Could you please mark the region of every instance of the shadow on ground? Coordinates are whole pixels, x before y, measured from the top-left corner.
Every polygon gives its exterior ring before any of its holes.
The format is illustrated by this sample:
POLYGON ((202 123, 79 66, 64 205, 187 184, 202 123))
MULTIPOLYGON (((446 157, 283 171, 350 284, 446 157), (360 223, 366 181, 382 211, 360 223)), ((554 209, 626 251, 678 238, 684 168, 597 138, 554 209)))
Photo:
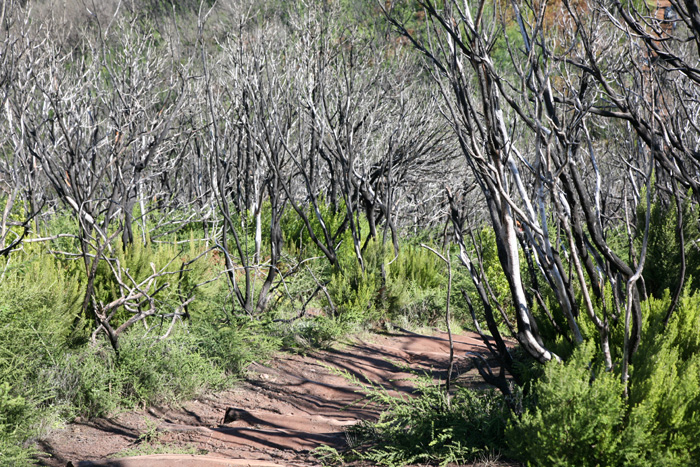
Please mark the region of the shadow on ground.
MULTIPOLYGON (((372 419, 378 416, 378 408, 368 404, 361 390, 363 383, 381 386, 391 393, 410 395, 414 390, 415 373, 427 374, 438 381, 445 381, 449 354, 449 343, 444 332, 431 336, 402 331, 359 339, 340 347, 307 355, 281 354, 267 364, 253 363, 249 369, 249 377, 234 389, 189 402, 178 408, 159 408, 123 413, 111 419, 79 420, 39 441, 37 446, 49 455, 40 461, 45 466, 117 466, 121 467, 162 466, 276 465, 299 466, 318 465, 311 452, 322 445, 340 448, 346 445, 345 428, 363 419, 372 419), (155 445, 162 446, 176 454, 124 457, 119 454, 155 445), (145 446, 141 434, 157 425, 157 436, 145 446)), ((475 333, 454 336, 455 373, 465 380, 478 381, 467 353, 476 353, 488 357, 487 347, 475 333)))

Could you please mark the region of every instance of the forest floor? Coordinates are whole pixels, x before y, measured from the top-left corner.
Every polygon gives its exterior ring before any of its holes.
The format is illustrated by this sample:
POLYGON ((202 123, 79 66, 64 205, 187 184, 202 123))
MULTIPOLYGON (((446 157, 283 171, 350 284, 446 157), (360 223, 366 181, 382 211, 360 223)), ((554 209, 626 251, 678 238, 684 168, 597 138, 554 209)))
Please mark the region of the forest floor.
MULTIPOLYGON (((329 350, 315 350, 305 354, 280 353, 266 363, 252 363, 247 372, 247 377, 232 389, 188 402, 176 407, 154 407, 138 411, 122 412, 109 419, 77 420, 63 429, 54 431, 38 442, 38 448, 48 454, 40 460, 44 466, 108 466, 131 467, 154 466, 305 466, 320 465, 321 461, 313 450, 326 445, 340 450, 348 445, 347 427, 360 421, 376 419, 379 410, 365 402, 356 381, 370 381, 393 392, 410 394, 414 388, 411 371, 428 372, 437 380, 445 381, 449 352, 447 334, 438 332, 431 336, 401 330, 391 333, 356 337, 329 350)), ((455 372, 461 384, 480 386, 482 381, 466 354, 471 351, 489 358, 488 350, 478 335, 467 333, 454 336, 455 372)), ((502 461, 483 463, 494 466, 517 465, 502 461)))

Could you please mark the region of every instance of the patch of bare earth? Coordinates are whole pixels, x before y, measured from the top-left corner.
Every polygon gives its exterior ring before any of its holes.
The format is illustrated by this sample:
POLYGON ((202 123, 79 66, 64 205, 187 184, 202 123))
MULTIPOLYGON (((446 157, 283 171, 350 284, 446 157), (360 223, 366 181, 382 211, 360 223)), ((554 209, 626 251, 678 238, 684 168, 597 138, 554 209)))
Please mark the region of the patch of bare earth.
MULTIPOLYGON (((357 338, 350 343, 331 350, 319 350, 307 355, 281 353, 266 364, 255 363, 250 366, 247 379, 234 389, 187 402, 179 408, 158 408, 122 413, 110 419, 79 420, 39 441, 39 448, 49 454, 40 461, 47 466, 112 466, 129 467, 152 466, 309 466, 320 464, 311 452, 322 445, 341 449, 346 446, 345 428, 363 419, 374 419, 378 414, 376 408, 365 405, 358 387, 346 377, 340 375, 338 370, 361 381, 368 381, 394 391, 408 393, 414 389, 408 369, 431 372, 435 378, 445 379, 449 352, 447 335, 443 333, 429 336, 406 332, 392 334, 374 335, 364 340, 357 338), (174 453, 123 457, 124 452, 144 451, 155 446, 174 453)), ((481 381, 466 355, 470 351, 489 357, 486 347, 476 334, 454 335, 455 369, 461 380, 481 381)), ((509 465, 504 462, 489 465, 509 465)))

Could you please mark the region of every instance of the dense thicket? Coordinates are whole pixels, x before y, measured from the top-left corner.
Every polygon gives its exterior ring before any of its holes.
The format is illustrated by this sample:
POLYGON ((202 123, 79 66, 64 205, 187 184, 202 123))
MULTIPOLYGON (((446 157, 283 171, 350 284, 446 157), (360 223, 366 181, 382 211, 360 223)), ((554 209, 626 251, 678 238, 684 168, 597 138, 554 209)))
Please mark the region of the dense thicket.
MULTIPOLYGON (((696 345, 695 286, 700 279, 698 69, 700 24, 695 3, 550 2, 448 1, 199 2, 113 1, 96 4, 38 1, 4 2, 0 14, 0 201, 1 331, 10 341, 0 359, 3 449, 20 459, 28 454, 17 444, 37 427, 33 414, 50 409, 68 419, 75 411, 98 416, 121 404, 148 403, 221 386, 224 374, 239 371, 252 357, 250 347, 327 343, 354 323, 380 323, 403 319, 435 324, 445 307, 445 286, 450 282, 458 319, 495 339, 494 356, 513 379, 475 360, 486 381, 500 389, 511 415, 487 399, 461 395, 440 423, 483 423, 477 415, 454 416, 454 407, 485 405, 510 444, 500 447, 490 440, 462 451, 453 430, 442 439, 455 460, 498 448, 536 464, 601 463, 696 462, 699 455, 697 430, 687 420, 699 401, 696 345), (421 243, 449 252, 464 265, 452 277, 421 243), (652 389, 663 377, 675 396, 662 400, 652 389), (171 387, 158 382, 167 373, 181 375, 171 387), (565 432, 579 441, 574 444, 548 434, 565 432), (506 337, 518 340, 520 352, 508 351, 506 337), (36 381, 49 379, 53 385, 34 393, 36 381), (98 372, 83 362, 95 358, 102 363, 98 372), (163 359, 151 359, 147 350, 162 352, 163 359), (675 418, 665 422, 659 414, 671 411, 675 418), (555 362, 538 369, 527 362, 555 362)), ((439 454, 384 455, 375 450, 372 459, 440 459, 439 454)))

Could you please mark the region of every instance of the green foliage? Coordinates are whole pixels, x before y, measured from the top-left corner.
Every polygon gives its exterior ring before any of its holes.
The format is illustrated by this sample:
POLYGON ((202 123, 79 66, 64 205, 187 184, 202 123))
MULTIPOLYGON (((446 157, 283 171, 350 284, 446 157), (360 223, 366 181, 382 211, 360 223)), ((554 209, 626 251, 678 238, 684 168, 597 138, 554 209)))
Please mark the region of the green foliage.
POLYGON ((6 465, 25 465, 36 450, 24 446, 24 440, 37 434, 37 426, 46 413, 45 407, 51 396, 51 388, 44 379, 44 368, 60 360, 65 347, 72 342, 74 336, 71 332, 72 313, 75 309, 78 286, 62 273, 60 266, 49 256, 24 257, 19 254, 13 256, 0 283, 0 385, 0 452, 6 465))
POLYGON ((152 442, 142 442, 136 447, 123 450, 114 455, 113 458, 117 458, 152 455, 157 454, 172 454, 195 455, 206 455, 209 451, 199 448, 194 445, 188 445, 182 446, 175 443, 170 443, 152 442))
POLYGON ((632 369, 629 401, 630 405, 630 437, 637 450, 633 459, 638 460, 638 465, 691 465, 700 462, 700 295, 697 291, 692 296, 687 286, 678 307, 665 330, 662 324, 670 299, 668 292, 661 300, 651 299, 646 303, 650 312, 644 332, 639 352, 635 355, 632 369))
POLYGON ((0 380, 11 382, 12 386, 26 392, 41 368, 56 359, 58 354, 71 338, 70 326, 77 309, 76 304, 80 298, 78 286, 63 274, 61 267, 49 256, 37 256, 30 259, 16 256, 21 263, 14 267, 12 262, 0 284, 0 341, 4 343, 0 349, 0 380))
MULTIPOLYGON (((334 303, 338 308, 338 316, 353 322, 377 322, 383 319, 405 319, 412 323, 433 325, 444 316, 447 280, 447 272, 445 263, 428 250, 421 247, 409 245, 402 247, 397 258, 378 241, 373 240, 369 242, 363 254, 366 271, 362 271, 355 257, 349 238, 338 250, 342 268, 333 272, 328 288, 334 303), (386 278, 382 279, 382 266, 386 278)), ((453 289, 469 288, 466 275, 455 266, 454 270, 453 289)), ((456 294, 452 298, 453 310, 466 313, 462 298, 456 294)))
POLYGON ((27 402, 22 396, 11 396, 9 383, 5 382, 0 385, 0 431, 3 435, 12 434, 16 431, 17 427, 20 426, 28 411, 27 402))
POLYGON ((502 448, 502 439, 508 416, 508 412, 502 397, 494 391, 477 391, 459 387, 454 395, 446 395, 444 388, 428 379, 422 379, 418 381, 419 396, 391 395, 384 388, 372 387, 368 390, 368 398, 384 408, 379 420, 375 422, 364 422, 354 426, 348 436, 360 443, 370 442, 371 446, 366 450, 356 449, 355 454, 376 464, 398 466, 416 463, 437 463, 441 465, 470 462, 485 454, 496 452, 502 448))
POLYGON ((63 407, 67 418, 71 418, 77 415, 88 417, 107 416, 122 406, 127 408, 157 404, 166 404, 194 397, 208 390, 222 387, 225 383, 225 375, 213 363, 199 352, 193 338, 183 333, 166 340, 143 339, 136 334, 126 335, 118 360, 107 344, 86 347, 65 354, 60 362, 43 373, 44 379, 50 383, 53 391, 52 404, 63 407))
MULTIPOLYGON (((481 243, 482 241, 481 250, 486 277, 495 296, 509 315, 510 322, 515 322, 515 316, 512 304, 512 298, 508 282, 504 274, 498 255, 496 240, 494 232, 490 229, 483 229, 480 235, 481 243)), ((498 322, 503 321, 499 313, 495 313, 495 317, 498 322)), ((521 265, 525 265, 524 260, 521 255, 521 265)))
POLYGON ((401 317, 415 323, 434 325, 444 315, 446 294, 447 278, 445 263, 427 249, 416 246, 406 246, 401 249, 397 258, 387 266, 387 273, 386 290, 382 297, 388 315, 393 319, 401 317))
POLYGON ((533 383, 523 416, 511 422, 506 430, 510 453, 534 465, 580 466, 609 465, 641 466, 652 465, 676 466, 697 465, 700 461, 700 318, 700 293, 691 294, 687 286, 678 307, 667 327, 663 328, 663 320, 671 300, 668 292, 660 299, 652 298, 642 306, 647 311, 640 348, 634 357, 630 374, 628 399, 623 399, 623 388, 619 374, 605 372, 594 343, 590 340, 579 347, 565 364, 553 362, 546 365, 544 375, 533 383))
MULTIPOLYGON (((235 353, 244 351, 260 359, 260 340, 237 339, 226 352, 235 364, 228 363, 222 354, 214 354, 214 345, 231 336, 224 331, 210 340, 203 317, 210 312, 206 300, 192 302, 190 309, 194 318, 189 326, 177 324, 169 338, 159 340, 136 331, 123 335, 119 359, 105 342, 99 339, 96 345, 87 344, 86 328, 78 318, 84 292, 83 269, 78 261, 60 260, 42 252, 37 244, 27 244, 24 252, 14 253, 3 267, 4 273, 0 281, 0 391, 0 448, 4 461, 20 465, 27 463, 35 451, 24 447, 25 441, 39 433, 41 428, 52 420, 71 419, 78 415, 90 417, 107 415, 122 408, 159 403, 170 403, 195 396, 205 391, 221 387, 227 383, 226 371, 238 371, 243 366, 235 353)), ((172 293, 181 288, 183 293, 193 293, 205 298, 214 298, 222 293, 217 284, 195 289, 194 285, 212 276, 214 266, 205 258, 190 266, 178 284, 176 275, 168 276, 176 285, 172 293)), ((164 260, 174 254, 172 247, 151 247, 136 247, 123 253, 125 260, 141 265, 164 260)), ((185 252, 192 258, 199 252, 193 247, 185 252)), ((102 293, 110 293, 109 288, 102 282, 102 293)), ((133 274, 148 274, 135 268, 133 274)), ((163 303, 176 299, 164 296, 163 303)), ((256 330, 262 337, 267 334, 256 330)))
POLYGON ((116 368, 115 355, 106 345, 90 346, 66 352, 56 364, 43 373, 44 380, 48 382, 52 390, 50 402, 53 406, 59 407, 65 419, 71 419, 80 415, 91 417, 105 416, 115 411, 120 405, 123 382, 120 377, 116 368))
POLYGON ((171 339, 163 340, 144 339, 137 334, 131 334, 124 341, 120 354, 117 369, 123 382, 121 400, 124 405, 143 405, 166 404, 192 398, 209 390, 222 387, 225 382, 225 375, 204 355, 199 351, 196 339, 184 332, 171 339))
POLYGON ((23 445, 24 440, 33 434, 32 424, 36 421, 37 415, 35 407, 23 397, 17 395, 13 395, 10 386, 7 382, 1 382, 0 387, 0 459, 4 465, 26 465, 33 464, 31 457, 37 453, 35 449, 23 445))
POLYGON ((365 269, 363 271, 353 252, 352 240, 348 238, 351 232, 346 232, 344 242, 338 250, 338 258, 341 267, 333 272, 328 287, 329 294, 336 308, 336 316, 342 320, 350 323, 375 322, 383 315, 383 310, 378 304, 382 285, 381 266, 383 259, 383 248, 377 241, 371 241, 363 255, 365 269))
MULTIPOLYGON (((444 263, 427 250, 417 246, 404 246, 395 260, 392 251, 376 239, 368 241, 362 252, 364 271, 357 258, 351 232, 348 228, 341 234, 337 248, 338 268, 320 270, 320 276, 327 278, 327 289, 335 309, 333 317, 338 320, 337 325, 360 323, 372 324, 388 318, 406 317, 409 321, 424 324, 434 324, 441 317, 445 307, 445 291, 447 276, 444 263)), ((312 241, 304 224, 295 212, 288 210, 282 220, 282 228, 286 249, 300 260, 314 256, 321 256, 321 252, 312 241)), ((321 203, 319 209, 327 227, 332 234, 336 233, 345 219, 345 210, 342 204, 335 211, 332 206, 321 203)), ((468 288, 467 277, 459 268, 454 268, 455 278, 459 283, 458 287, 468 288)), ((312 214, 310 218, 314 234, 322 239, 320 224, 312 214)), ((452 300, 457 306, 453 308, 457 311, 467 311, 462 299, 456 293, 452 300)), ((358 231, 365 234, 370 231, 364 216, 360 214, 358 231)), ((323 304, 329 310, 331 306, 326 299, 323 304)), ((365 245, 366 238, 362 237, 360 242, 365 245)))
POLYGON ((579 347, 567 363, 552 362, 547 364, 544 376, 533 384, 529 403, 533 405, 518 419, 510 422, 506 431, 509 449, 513 455, 534 465, 575 466, 618 465, 624 412, 622 384, 616 375, 602 371, 600 363, 592 362, 596 347, 590 342, 579 347))
MULTIPOLYGON (((120 241, 116 243, 114 250, 121 266, 128 269, 129 274, 136 283, 140 283, 156 272, 163 270, 167 274, 156 279, 151 287, 151 291, 158 289, 161 285, 168 284, 156 297, 160 307, 176 308, 182 298, 180 292, 179 282, 182 278, 177 274, 182 264, 181 249, 171 244, 154 244, 149 242, 145 245, 139 240, 128 246, 122 245, 120 241)), ((107 261, 101 261, 98 267, 95 282, 95 292, 97 299, 103 303, 109 303, 121 297, 124 293, 107 261)), ((188 281, 203 280, 203 263, 188 266, 188 281)), ((122 310, 111 321, 112 326, 116 327, 132 315, 122 310)), ((125 275, 122 280, 129 283, 125 275)))
POLYGON ((321 445, 312 451, 313 456, 319 460, 322 466, 326 467, 327 466, 343 465, 345 463, 345 459, 341 453, 335 448, 331 446, 325 445, 321 445))
MULTIPOLYGON (((680 278, 681 250, 677 229, 678 211, 675 201, 671 200, 664 203, 660 200, 656 200, 651 207, 647 257, 643 274, 648 293, 657 297, 661 297, 666 289, 676 292, 680 278)), ((692 284, 695 289, 700 288, 700 251, 695 243, 700 236, 700 214, 697 206, 690 202, 690 192, 682 206, 683 228, 685 243, 686 265, 686 274, 693 277, 692 284)), ((638 220, 637 241, 641 242, 644 229, 646 203, 640 203, 637 215, 638 220)))
MULTIPOLYGON (((280 222, 280 226, 285 246, 291 254, 297 255, 300 259, 312 256, 317 256, 322 254, 312 239, 304 222, 297 212, 292 209, 286 209, 280 222)), ((346 212, 344 202, 336 207, 326 203, 321 199, 318 206, 320 215, 326 227, 332 236, 336 234, 342 225, 345 218, 346 212)), ((305 212, 308 217, 314 236, 318 239, 323 242, 324 238, 322 227, 316 215, 311 206, 305 212)))
POLYGON ((401 250, 398 258, 388 267, 389 277, 394 281, 399 282, 409 282, 422 289, 441 287, 446 286, 445 263, 427 249, 413 246, 407 246, 401 250))
POLYGON ((260 322, 243 317, 236 321, 227 317, 207 316, 194 316, 190 329, 199 351, 210 359, 220 368, 234 375, 241 373, 253 361, 264 359, 281 346, 280 339, 270 332, 270 323, 260 322))
POLYGON ((319 315, 314 317, 306 319, 296 320, 290 323, 278 327, 277 333, 281 336, 283 348, 302 353, 315 348, 328 348, 351 329, 350 324, 339 319, 322 315, 319 315))
MULTIPOLYGON (((546 342, 547 348, 565 360, 568 360, 575 347, 573 343, 566 340, 555 328, 537 300, 533 300, 531 310, 532 314, 536 317, 539 330, 543 340, 546 342)), ((553 290, 549 287, 541 291, 544 302, 560 329, 569 331, 569 326, 553 290)), ((587 317, 582 316, 577 322, 584 338, 597 335, 597 330, 587 317)), ((584 310, 582 302, 580 310, 584 310)))

